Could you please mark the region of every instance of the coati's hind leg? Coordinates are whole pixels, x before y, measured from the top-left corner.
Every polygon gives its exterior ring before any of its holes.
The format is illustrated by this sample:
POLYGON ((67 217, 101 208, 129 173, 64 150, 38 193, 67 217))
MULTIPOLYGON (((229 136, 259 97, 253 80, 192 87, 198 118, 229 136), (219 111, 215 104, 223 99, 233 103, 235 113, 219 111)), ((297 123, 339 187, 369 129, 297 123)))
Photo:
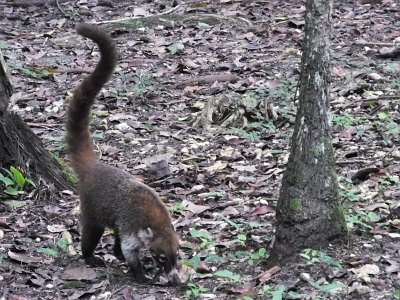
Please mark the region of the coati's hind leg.
POLYGON ((121 241, 118 232, 115 230, 114 234, 115 238, 114 247, 113 252, 114 250, 114 255, 117 259, 121 261, 125 261, 125 258, 122 251, 121 246, 121 241))
POLYGON ((87 264, 94 266, 105 266, 104 262, 99 258, 94 256, 94 251, 101 237, 104 232, 104 227, 96 226, 91 225, 83 223, 82 226, 81 244, 82 254, 87 264))

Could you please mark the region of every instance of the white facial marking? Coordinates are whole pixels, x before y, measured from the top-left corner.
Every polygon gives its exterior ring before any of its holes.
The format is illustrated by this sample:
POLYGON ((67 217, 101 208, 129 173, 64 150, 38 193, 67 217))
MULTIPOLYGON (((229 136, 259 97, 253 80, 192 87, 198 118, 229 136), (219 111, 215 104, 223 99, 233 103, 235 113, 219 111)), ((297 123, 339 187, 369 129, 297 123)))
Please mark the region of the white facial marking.
POLYGON ((137 236, 133 234, 129 236, 125 236, 121 237, 121 249, 123 254, 128 261, 131 256, 132 256, 132 252, 142 247, 142 243, 140 239, 136 237, 137 236))
POLYGON ((142 243, 148 247, 151 239, 152 239, 153 235, 153 233, 151 229, 149 228, 145 228, 147 229, 140 229, 138 232, 138 237, 142 243))

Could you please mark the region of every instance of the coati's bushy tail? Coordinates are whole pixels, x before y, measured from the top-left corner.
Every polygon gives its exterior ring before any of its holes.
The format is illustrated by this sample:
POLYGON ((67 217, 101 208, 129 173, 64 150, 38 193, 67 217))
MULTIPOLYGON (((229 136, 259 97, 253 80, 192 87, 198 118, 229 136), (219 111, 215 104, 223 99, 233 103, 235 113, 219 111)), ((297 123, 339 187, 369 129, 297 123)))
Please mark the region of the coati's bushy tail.
POLYGON ((71 155, 71 162, 74 169, 80 177, 84 176, 86 168, 91 164, 97 160, 93 147, 93 143, 91 139, 89 130, 90 116, 90 111, 91 107, 94 102, 97 95, 111 76, 116 65, 117 61, 117 53, 115 43, 109 34, 94 25, 81 23, 77 25, 76 29, 79 34, 92 40, 98 45, 101 54, 101 58, 93 72, 81 82, 75 90, 68 110, 67 129, 66 141, 71 155))

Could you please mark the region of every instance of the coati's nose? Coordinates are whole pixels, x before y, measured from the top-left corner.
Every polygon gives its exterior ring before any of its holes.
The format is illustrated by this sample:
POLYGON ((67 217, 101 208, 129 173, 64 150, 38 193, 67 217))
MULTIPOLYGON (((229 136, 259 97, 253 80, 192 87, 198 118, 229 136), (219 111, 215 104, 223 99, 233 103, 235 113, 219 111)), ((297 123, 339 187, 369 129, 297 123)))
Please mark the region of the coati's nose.
POLYGON ((181 279, 178 272, 176 268, 173 268, 167 275, 168 278, 171 283, 176 284, 182 283, 181 279))

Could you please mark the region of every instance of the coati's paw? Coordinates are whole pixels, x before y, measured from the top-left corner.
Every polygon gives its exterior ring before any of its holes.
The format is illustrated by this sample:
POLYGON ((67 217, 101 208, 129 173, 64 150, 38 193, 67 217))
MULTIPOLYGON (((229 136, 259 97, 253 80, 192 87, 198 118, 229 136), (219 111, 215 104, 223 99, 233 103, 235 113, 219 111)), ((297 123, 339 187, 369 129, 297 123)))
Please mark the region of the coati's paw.
POLYGON ((126 260, 122 252, 120 247, 114 247, 114 255, 118 260, 122 261, 126 261, 126 260))
POLYGON ((131 268, 132 273, 134 278, 137 283, 145 283, 149 281, 149 280, 144 274, 144 273, 143 269, 135 270, 131 268))
POLYGON ((91 266, 96 267, 104 267, 106 266, 104 261, 101 259, 93 255, 92 256, 84 258, 86 263, 91 266))
POLYGON ((135 274, 134 276, 135 280, 137 283, 141 283, 141 284, 149 282, 149 280, 146 276, 142 274, 143 275, 139 275, 135 274))

